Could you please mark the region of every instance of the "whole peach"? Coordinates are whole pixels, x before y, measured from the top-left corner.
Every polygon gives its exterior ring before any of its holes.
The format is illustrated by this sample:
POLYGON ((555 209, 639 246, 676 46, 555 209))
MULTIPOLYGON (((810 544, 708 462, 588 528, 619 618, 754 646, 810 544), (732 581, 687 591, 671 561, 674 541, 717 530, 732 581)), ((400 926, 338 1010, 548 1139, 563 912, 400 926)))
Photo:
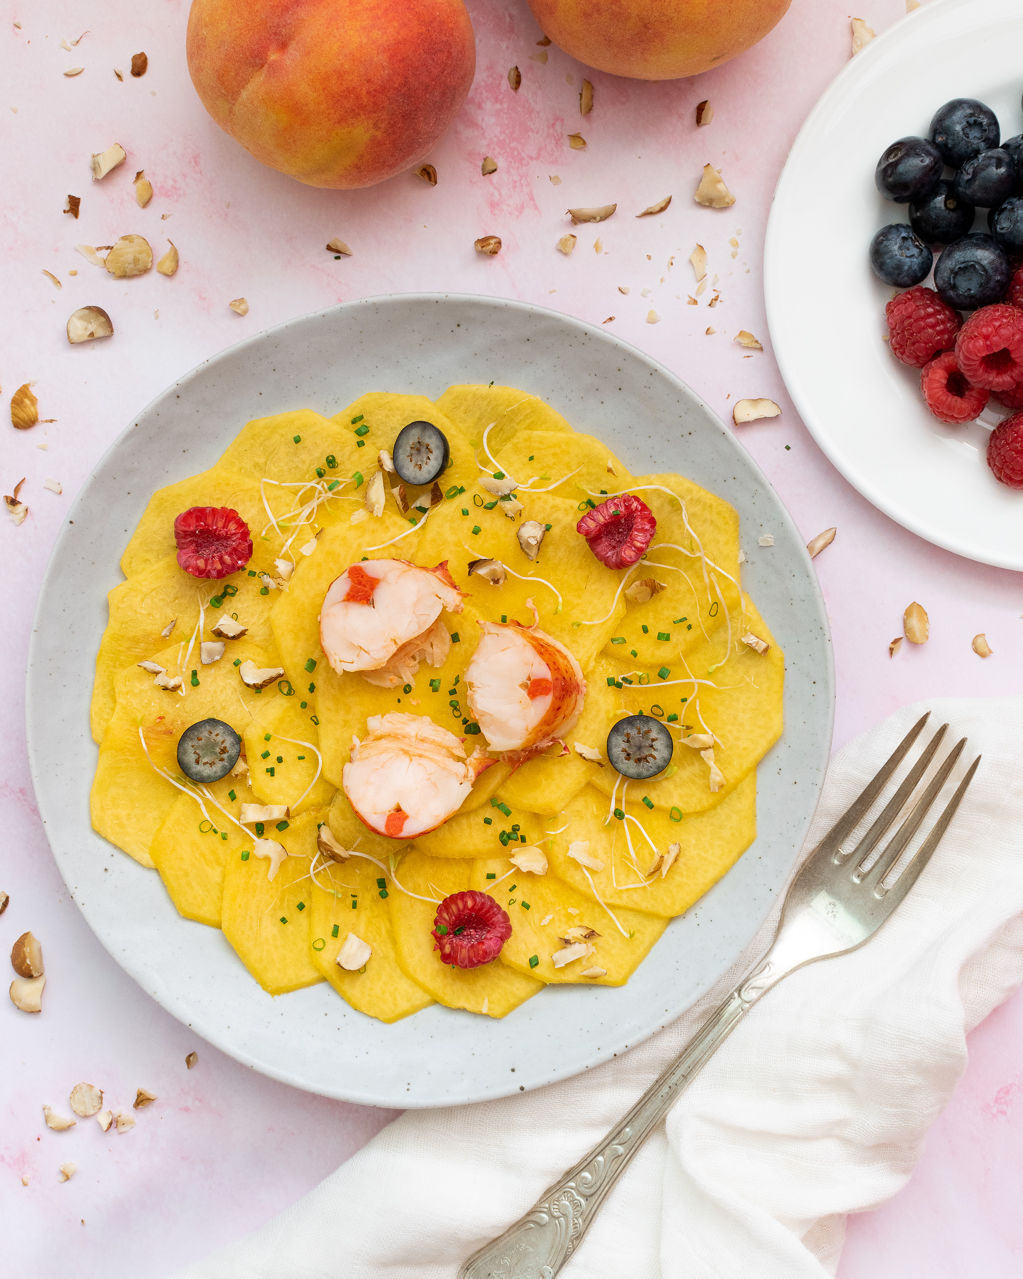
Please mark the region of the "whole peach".
POLYGON ((200 99, 215 121, 259 161, 314 187, 349 189, 371 185, 410 168, 423 159, 453 119, 467 95, 475 70, 475 40, 464 0, 192 0, 185 44, 189 70, 200 99))
POLYGON ((588 66, 622 76, 650 80, 659 80, 692 76, 716 66, 751 47, 772 29, 789 7, 790 0, 528 0, 544 33, 558 46, 588 66))

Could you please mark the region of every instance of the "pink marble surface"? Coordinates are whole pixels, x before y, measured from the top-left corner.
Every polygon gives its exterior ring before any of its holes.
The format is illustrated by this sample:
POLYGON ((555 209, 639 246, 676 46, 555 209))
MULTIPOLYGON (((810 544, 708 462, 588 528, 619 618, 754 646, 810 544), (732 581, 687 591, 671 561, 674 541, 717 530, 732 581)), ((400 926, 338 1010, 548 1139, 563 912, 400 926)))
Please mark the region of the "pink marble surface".
MULTIPOLYGON (((837 668, 836 746, 907 701, 938 694, 991 695, 1020 687, 1020 578, 932 548, 875 511, 826 462, 787 401, 770 350, 750 356, 731 340, 744 327, 767 343, 760 264, 767 210, 785 155, 807 111, 849 57, 849 12, 838 0, 798 0, 773 34, 744 58, 691 81, 646 85, 594 74, 595 110, 582 121, 577 100, 583 68, 553 47, 545 52, 524 0, 468 0, 480 49, 476 82, 466 108, 430 158, 440 175, 435 189, 410 175, 352 194, 313 191, 260 168, 209 122, 190 87, 183 55, 186 0, 84 5, 69 0, 11 1, 0 32, 5 163, 2 208, 5 313, 0 369, 4 405, 19 384, 32 382, 46 423, 23 435, 0 423, 0 484, 5 492, 23 475, 30 515, 22 527, 0 518, 0 546, 7 577, 0 711, 5 742, 0 887, 12 900, 0 924, 2 946, 28 928, 44 943, 49 981, 41 1017, 0 1008, 0 1270, 39 1279, 68 1275, 157 1276, 254 1226, 307 1190, 385 1124, 389 1114, 312 1097, 259 1077, 207 1046, 134 988, 81 921, 52 861, 34 802, 24 745, 24 673, 34 605, 53 541, 95 462, 144 404, 191 366, 244 336, 339 301, 380 293, 448 289, 528 299, 609 327, 687 379, 726 420, 735 396, 773 396, 784 413, 741 434, 807 537, 835 524, 839 537, 816 563, 833 625, 837 668), (66 1112, 69 1088, 83 1078, 102 1086, 112 1107, 129 1109, 138 1087, 158 1095, 130 1133, 103 1135, 91 1121, 57 1134, 41 1122, 44 1101, 66 1112), (127 231, 146 235, 160 254, 170 236, 182 254, 178 275, 114 281, 76 252, 77 243, 106 244, 127 231), (112 341, 71 349, 63 336, 66 317, 80 304, 103 304, 117 325, 112 341), (620 202, 615 221, 579 229, 573 257, 555 252, 568 206, 620 202), (905 605, 915 597, 929 609, 933 635, 926 647, 887 656, 905 605), (725 213, 697 208, 690 195, 706 161, 721 167, 738 201, 725 213), (705 244, 722 301, 690 307, 690 249, 705 244), (99 185, 89 179, 88 157, 117 139, 128 149, 128 164, 99 185), (131 177, 143 167, 157 192, 148 209, 136 207, 131 177), (504 239, 497 259, 478 258, 471 243, 486 232, 504 239), (714 124, 697 132, 692 112, 703 97, 714 103, 714 124), (985 630, 996 654, 984 663, 969 650, 974 633, 985 630), (670 192, 675 201, 658 219, 631 216, 670 192), (354 255, 338 262, 323 246, 338 235, 354 255), (127 75, 132 53, 149 54, 145 77, 127 75), (77 222, 62 212, 69 191, 83 197, 77 222), (513 63, 522 67, 522 90, 513 95, 505 75, 513 63), (227 308, 241 295, 251 304, 244 319, 227 308), (588 149, 570 150, 567 133, 583 132, 588 149), (71 1160, 79 1170, 60 1184, 58 1166, 71 1160), (43 488, 47 477, 61 481, 62 496, 43 488), (487 153, 499 171, 480 176, 487 153)), ((902 1194, 851 1223, 840 1277, 1018 1275, 1023 1269, 1020 1148, 1023 1144, 1023 996, 1014 997, 971 1036, 969 1067, 902 1194)), ((869 0, 856 12, 881 32, 904 14, 904 0, 869 0)), ((80 678, 88 679, 92 654, 81 653, 80 678)))

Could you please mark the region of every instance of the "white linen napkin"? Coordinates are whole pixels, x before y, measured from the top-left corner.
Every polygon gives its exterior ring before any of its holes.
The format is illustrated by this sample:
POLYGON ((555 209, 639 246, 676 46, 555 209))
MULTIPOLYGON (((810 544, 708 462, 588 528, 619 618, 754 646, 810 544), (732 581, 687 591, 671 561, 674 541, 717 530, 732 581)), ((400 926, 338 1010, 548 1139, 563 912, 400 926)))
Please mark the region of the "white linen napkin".
MULTIPOLYGON (((948 741, 970 738, 954 780, 978 752, 984 759, 958 814, 922 878, 880 933, 858 952, 810 966, 788 977, 753 1009, 688 1088, 629 1168, 563 1273, 567 1279, 815 1279, 835 1273, 847 1214, 874 1206, 896 1193, 909 1176, 926 1130, 945 1104, 966 1061, 965 1035, 1023 981, 1023 696, 995 701, 937 701, 903 709, 834 757, 807 846, 818 840, 925 708, 932 710, 931 724, 951 723, 948 741)), ((547 1186, 603 1135, 681 1047, 765 947, 774 924, 770 920, 744 957, 699 1004, 649 1042, 582 1076, 524 1095, 460 1108, 407 1113, 296 1204, 249 1237, 178 1273, 177 1279, 453 1279, 462 1260, 528 1209, 547 1186)))

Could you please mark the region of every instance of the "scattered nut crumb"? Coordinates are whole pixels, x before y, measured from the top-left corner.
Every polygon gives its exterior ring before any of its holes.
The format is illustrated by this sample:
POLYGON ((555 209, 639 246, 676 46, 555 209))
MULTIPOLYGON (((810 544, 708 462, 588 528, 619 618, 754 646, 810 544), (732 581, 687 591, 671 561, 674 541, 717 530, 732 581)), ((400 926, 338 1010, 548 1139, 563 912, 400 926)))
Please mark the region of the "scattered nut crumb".
POLYGON ((613 215, 617 208, 617 203, 601 206, 591 207, 571 208, 567 211, 572 220, 573 224, 601 222, 613 215))
POLYGON ((654 216, 666 210, 670 205, 673 197, 669 194, 647 207, 640 213, 635 216, 639 217, 654 216))
POLYGON ((47 269, 43 269, 42 272, 46 277, 50 279, 53 284, 59 289, 63 287, 61 282, 58 277, 47 269))
POLYGON ((862 19, 854 17, 850 19, 851 31, 851 53, 853 57, 862 50, 876 36, 876 32, 865 23, 862 19))
POLYGON ((992 651, 984 633, 977 633, 971 642, 972 651, 982 658, 992 655, 992 651))
POLYGON ((11 424, 18 430, 25 430, 35 426, 39 421, 38 404, 37 398, 31 389, 30 384, 26 383, 19 387, 12 397, 10 407, 11 424))
POLYGON ((736 402, 733 408, 733 423, 737 425, 759 420, 777 417, 781 412, 780 406, 772 400, 765 398, 741 399, 736 402))
POLYGON ((542 65, 547 65, 549 56, 545 49, 529 55, 530 59, 542 65))
POLYGON ((234 298, 228 305, 230 309, 240 316, 244 316, 248 314, 249 310, 249 305, 247 301, 244 297, 234 298))
POLYGON ((79 216, 81 202, 80 197, 76 195, 68 194, 66 198, 66 204, 63 212, 70 215, 77 220, 79 216))
POLYGON ((145 52, 140 52, 132 55, 131 59, 130 74, 134 77, 138 78, 144 75, 148 66, 148 59, 145 52))
POLYGON ((745 330, 740 330, 733 339, 737 344, 745 348, 762 351, 763 347, 759 340, 751 333, 745 330))
POLYGON ((697 104, 695 111, 696 126, 700 127, 708 125, 712 121, 714 114, 713 109, 709 100, 704 100, 697 104))
POLYGON ((720 172, 709 163, 704 166, 700 181, 694 193, 695 202, 706 207, 719 208, 725 208, 734 205, 735 199, 727 187, 720 172))
POLYGON ((21 525, 27 516, 29 509, 27 505, 19 500, 19 493, 25 482, 24 476, 14 487, 13 494, 4 494, 4 502, 7 510, 15 525, 21 525))
POLYGON ((482 176, 488 176, 497 171, 498 166, 495 160, 489 156, 485 156, 481 164, 481 172, 482 176))
POLYGON ((150 202, 153 196, 153 189, 151 181, 145 175, 144 170, 137 171, 133 182, 135 190, 136 200, 139 207, 146 207, 150 202))
POLYGON ((153 254, 152 249, 145 237, 135 234, 129 234, 120 237, 108 251, 104 260, 104 265, 107 272, 116 278, 129 278, 138 276, 149 271, 153 264, 153 254))
POLYGON ((553 966, 558 969, 593 953, 594 947, 584 942, 575 942, 560 949, 552 954, 551 959, 553 966))
POLYGON ((494 256, 498 254, 503 246, 500 237, 491 234, 477 238, 474 242, 474 247, 477 253, 484 256, 494 256))
MULTIPOLYGON (((248 687, 262 689, 283 678, 285 674, 284 669, 279 667, 267 668, 258 668, 251 659, 246 659, 238 668, 239 676, 248 687)), ((258 817, 252 820, 260 820, 258 817)))
POLYGON ((112 171, 124 162, 127 158, 125 150, 120 143, 115 143, 103 151, 92 155, 90 161, 93 179, 100 180, 104 178, 112 171))
MULTIPOLYGON (((86 244, 81 244, 76 246, 76 250, 84 257, 94 265, 104 267, 104 259, 100 252, 94 247, 86 244)), ((107 246, 108 248, 113 246, 107 246)))
POLYGON ((158 261, 156 265, 156 269, 158 273, 167 277, 173 276, 177 271, 179 264, 179 252, 173 242, 168 240, 168 248, 158 261))
POLYGON ((191 1051, 186 1055, 185 1060, 186 1068, 190 1070, 194 1068, 198 1060, 198 1055, 196 1051, 191 1051))
POLYGON ((761 638, 751 632, 747 632, 740 636, 740 642, 756 652, 762 655, 767 653, 770 647, 768 643, 761 638))
POLYGON ((57 495, 62 495, 63 491, 62 485, 58 480, 51 478, 46 478, 43 483, 43 488, 57 495))
POLYGON ((508 81, 511 88, 514 92, 518 91, 521 85, 522 79, 519 67, 515 65, 508 71, 508 81))
POLYGON ((100 1127, 103 1132, 108 1132, 114 1121, 113 1113, 110 1109, 104 1109, 95 1116, 100 1127))
POLYGON ((77 1169, 74 1162, 68 1161, 58 1166, 59 1178, 62 1183, 69 1181, 74 1175, 77 1169))
POLYGON ((549 175, 549 180, 551 184, 556 186, 561 184, 562 180, 560 176, 556 175, 549 175))
POLYGON ((63 73, 64 77, 71 78, 79 75, 86 69, 82 66, 77 66, 65 70, 63 73))
POLYGON ((762 534, 758 539, 758 544, 762 547, 772 547, 775 543, 775 539, 773 534, 762 534))
POLYGON ((133 1103, 133 1109, 141 1109, 148 1106, 157 1099, 156 1095, 144 1089, 137 1089, 136 1097, 133 1103))
POLYGON ((46 980, 45 974, 33 978, 17 977, 11 983, 9 989, 9 996, 12 1002, 19 1011, 30 1013, 39 1013, 41 1009, 41 999, 46 980))
POLYGON ((591 81, 587 79, 583 79, 580 90, 579 98, 580 112, 581 116, 586 116, 592 112, 594 91, 591 81))
POLYGON ((55 1131, 65 1131, 75 1126, 77 1121, 54 1111, 48 1104, 43 1104, 42 1109, 45 1123, 48 1128, 55 1131))
POLYGON ((336 255, 345 256, 352 256, 352 250, 344 241, 337 237, 333 237, 325 246, 328 252, 336 255))
POLYGON ((102 1107, 103 1091, 92 1084, 83 1082, 75 1085, 70 1094, 70 1105, 73 1112, 78 1116, 84 1118, 91 1117, 97 1114, 102 1107))
POLYGON ((123 1132, 129 1130, 135 1126, 135 1120, 125 1112, 117 1112, 114 1116, 113 1121, 115 1127, 118 1132, 123 1132))
POLYGON ((900 648, 903 642, 903 636, 895 636, 888 645, 889 657, 893 658, 900 648))
POLYGON ((628 295, 630 292, 630 286, 618 286, 618 292, 624 295, 628 295))
POLYGON ((431 164, 425 164, 416 170, 416 175, 430 185, 437 186, 437 169, 431 164))
POLYGON ((646 323, 653 324, 660 322, 660 315, 654 310, 652 309, 648 311, 646 318, 646 323))
POLYGON ((567 233, 559 238, 556 245, 558 251, 567 256, 573 252, 577 243, 577 236, 571 233, 567 233))
POLYGON ((0 891, 0 915, 2 915, 6 910, 9 904, 10 898, 8 893, 4 891, 0 891))
POLYGON ((25 931, 13 944, 10 956, 12 967, 19 976, 26 978, 38 978, 43 974, 44 968, 42 950, 37 938, 29 931, 25 931))
POLYGON ((815 558, 819 554, 834 541, 837 531, 837 527, 831 527, 814 536, 807 545, 807 550, 811 559, 815 558))
POLYGON ((587 145, 586 141, 582 135, 576 132, 567 135, 570 147, 577 150, 586 149, 587 145))
POLYGON ((66 330, 68 340, 72 345, 111 336, 114 330, 109 316, 103 308, 95 306, 87 306, 78 309, 72 313, 67 322, 66 330))
POLYGON ((907 640, 916 645, 920 645, 926 642, 929 636, 929 619, 925 609, 918 602, 914 601, 905 610, 903 619, 904 633, 907 640))

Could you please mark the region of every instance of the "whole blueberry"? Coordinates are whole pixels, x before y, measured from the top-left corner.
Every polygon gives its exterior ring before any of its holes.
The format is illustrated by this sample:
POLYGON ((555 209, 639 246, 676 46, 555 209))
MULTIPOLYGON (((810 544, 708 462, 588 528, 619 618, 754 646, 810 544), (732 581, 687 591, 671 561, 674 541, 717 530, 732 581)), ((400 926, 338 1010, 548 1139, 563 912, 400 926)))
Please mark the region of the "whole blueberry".
POLYGON ((955 195, 951 180, 942 179, 934 193, 923 200, 911 202, 909 206, 909 219, 913 230, 924 242, 946 244, 965 235, 972 227, 975 214, 974 206, 955 195))
POLYGON ((976 206, 989 208, 998 206, 1018 189, 1019 185, 1014 165, 1008 151, 1000 147, 987 150, 963 163, 954 180, 954 190, 959 197, 976 206))
POLYGON ((923 198, 933 190, 941 176, 943 165, 941 154, 934 144, 925 139, 917 137, 905 137, 891 144, 883 153, 877 163, 875 171, 875 184, 882 195, 891 200, 902 203, 923 198))
POLYGON ((870 263, 873 271, 885 284, 904 288, 917 284, 926 278, 932 266, 933 256, 932 250, 919 239, 907 224, 895 223, 882 227, 873 237, 870 247, 870 263))
POLYGON ((982 233, 971 233, 947 246, 941 253, 935 266, 934 279, 935 287, 940 297, 954 309, 971 310, 1001 300, 1008 286, 1011 272, 1007 254, 992 236, 982 233))
POLYGON ((946 103, 937 111, 932 119, 929 136, 949 165, 958 168, 963 162, 985 150, 999 146, 1000 132, 997 118, 987 105, 977 100, 958 97, 946 103))
POLYGON ((987 221, 989 229, 997 242, 1010 253, 1023 253, 1023 196, 1012 196, 996 209, 989 210, 987 221))
POLYGON ((1023 133, 1001 142, 1001 147, 1009 153, 1013 163, 1019 185, 1023 189, 1023 133))

